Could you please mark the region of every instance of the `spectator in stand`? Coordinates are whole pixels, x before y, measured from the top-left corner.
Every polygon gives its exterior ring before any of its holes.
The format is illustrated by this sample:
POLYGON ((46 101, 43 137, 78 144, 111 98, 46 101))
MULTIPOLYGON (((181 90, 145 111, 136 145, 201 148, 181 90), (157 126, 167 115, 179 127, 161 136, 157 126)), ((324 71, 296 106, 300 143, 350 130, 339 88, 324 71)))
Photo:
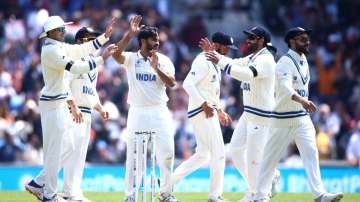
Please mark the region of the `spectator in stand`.
POLYGON ((16 144, 13 135, 12 135, 6 130, 3 131, 4 140, 3 144, 0 147, 0 162, 16 162, 20 157, 22 149, 21 149, 20 145, 16 144))
POLYGON ((319 131, 318 141, 320 137, 321 138, 329 139, 330 154, 332 157, 336 157, 336 139, 335 139, 338 134, 340 130, 341 123, 341 119, 340 118, 336 112, 332 112, 330 106, 327 104, 321 104, 317 113, 315 114, 313 119, 315 124, 314 125, 319 128, 318 133, 319 131), (323 136, 326 133, 327 137, 323 136))
POLYGON ((337 33, 329 35, 327 43, 324 47, 320 47, 316 55, 316 66, 318 74, 319 81, 318 82, 318 89, 321 100, 325 102, 334 101, 336 93, 335 83, 338 75, 341 70, 342 55, 341 51, 339 47, 339 43, 341 42, 341 36, 337 33))
POLYGON ((346 158, 349 165, 354 166, 360 167, 360 121, 358 121, 357 125, 357 129, 352 135, 350 139, 349 144, 347 148, 347 153, 346 158))

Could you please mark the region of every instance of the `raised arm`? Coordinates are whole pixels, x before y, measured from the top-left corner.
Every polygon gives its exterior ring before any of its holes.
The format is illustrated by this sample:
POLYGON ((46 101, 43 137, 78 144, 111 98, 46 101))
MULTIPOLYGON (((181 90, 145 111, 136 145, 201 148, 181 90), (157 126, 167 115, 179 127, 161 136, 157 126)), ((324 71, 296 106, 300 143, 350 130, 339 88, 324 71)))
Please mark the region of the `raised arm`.
POLYGON ((108 22, 105 33, 102 34, 95 39, 91 41, 86 42, 82 44, 69 44, 67 45, 67 49, 68 55, 72 56, 73 55, 84 57, 94 53, 99 49, 107 42, 108 42, 112 34, 113 26, 115 23, 117 19, 116 18, 112 18, 112 20, 108 22))
POLYGON ((66 70, 72 73, 78 74, 81 73, 86 73, 96 68, 101 64, 112 54, 116 51, 117 47, 114 45, 110 45, 109 47, 105 49, 101 56, 95 57, 90 57, 87 59, 81 59, 75 60, 72 58, 67 56, 65 52, 63 50, 56 46, 50 46, 45 49, 43 53, 42 58, 44 58, 45 63, 48 63, 47 67, 59 70, 66 70))
POLYGON ((125 59, 125 58, 122 54, 122 53, 128 45, 134 36, 135 36, 139 33, 141 29, 140 23, 142 19, 143 18, 139 15, 135 15, 130 21, 130 27, 129 31, 127 31, 120 41, 117 44, 118 49, 113 55, 113 57, 118 63, 123 64, 125 59))

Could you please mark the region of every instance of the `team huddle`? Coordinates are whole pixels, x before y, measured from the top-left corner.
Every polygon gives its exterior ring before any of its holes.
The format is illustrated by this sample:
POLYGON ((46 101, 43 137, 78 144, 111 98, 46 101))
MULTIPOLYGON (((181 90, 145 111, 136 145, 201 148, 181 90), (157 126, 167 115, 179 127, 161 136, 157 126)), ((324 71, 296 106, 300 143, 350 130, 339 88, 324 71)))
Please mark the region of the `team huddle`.
POLYGON ((271 43, 271 37, 268 31, 259 26, 244 31, 250 54, 246 57, 233 59, 226 56, 231 48, 237 49, 231 36, 220 32, 213 33, 211 40, 204 38, 198 44, 203 51, 197 55, 183 83, 183 87, 189 97, 188 116, 194 130, 197 145, 196 152, 173 171, 174 157, 174 126, 170 124, 171 114, 167 106, 168 98, 165 90, 176 85, 174 65, 168 57, 158 52, 159 44, 159 35, 156 27, 140 25, 142 17, 136 14, 130 21, 129 29, 118 43, 101 48, 111 37, 115 18, 109 22, 103 35, 88 28, 82 28, 75 35, 76 44, 63 43, 66 23, 58 16, 52 16, 44 23, 44 31, 40 37, 44 39, 41 54, 41 61, 45 85, 42 89, 39 104, 43 134, 44 167, 37 177, 25 185, 25 189, 43 202, 72 201, 91 201, 84 197, 81 188, 81 183, 90 134, 92 109, 97 110, 105 121, 110 115, 102 105, 96 91, 97 69, 110 55, 126 69, 129 88, 127 101, 130 106, 127 121, 127 145, 125 183, 125 202, 135 202, 141 179, 140 172, 146 169, 146 157, 141 159, 137 134, 150 131, 154 155, 160 171, 158 202, 178 202, 173 193, 173 189, 180 180, 206 163, 210 161, 210 190, 207 202, 226 202, 222 196, 225 164, 225 148, 220 125, 229 126, 232 121, 229 115, 221 109, 220 101, 221 71, 242 83, 244 111, 236 126, 230 144, 230 153, 233 163, 248 185, 246 195, 238 202, 268 202, 275 196, 281 173, 276 168, 288 145, 294 140, 299 149, 309 181, 309 185, 315 202, 338 202, 343 197, 342 193, 331 194, 325 191, 321 180, 314 128, 309 113, 316 111, 316 106, 308 98, 310 76, 308 63, 305 55, 309 50, 311 30, 296 27, 289 30, 284 37, 289 49, 276 63, 274 56, 276 49, 271 43), (136 37, 140 46, 138 52, 129 52, 125 51, 131 40, 136 37), (57 175, 62 168, 64 172, 63 190, 60 195, 57 189, 57 175))

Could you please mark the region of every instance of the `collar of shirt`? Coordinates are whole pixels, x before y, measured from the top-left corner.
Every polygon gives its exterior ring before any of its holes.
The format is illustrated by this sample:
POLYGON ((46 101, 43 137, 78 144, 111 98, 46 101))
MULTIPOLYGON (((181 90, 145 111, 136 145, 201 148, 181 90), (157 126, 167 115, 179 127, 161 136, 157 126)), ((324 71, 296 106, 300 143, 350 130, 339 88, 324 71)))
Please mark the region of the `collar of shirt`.
POLYGON ((251 54, 250 58, 249 59, 250 61, 254 61, 257 56, 263 53, 264 50, 265 52, 266 47, 265 47, 260 50, 255 54, 251 54))
POLYGON ((55 40, 56 39, 46 38, 44 44, 50 43, 53 44, 62 44, 63 42, 55 40))
POLYGON ((137 53, 138 60, 139 59, 140 59, 146 62, 149 61, 149 60, 142 55, 140 51, 140 49, 137 53))
POLYGON ((304 54, 300 55, 298 53, 291 49, 289 49, 288 54, 292 56, 299 64, 301 60, 302 61, 305 61, 305 56, 304 54))

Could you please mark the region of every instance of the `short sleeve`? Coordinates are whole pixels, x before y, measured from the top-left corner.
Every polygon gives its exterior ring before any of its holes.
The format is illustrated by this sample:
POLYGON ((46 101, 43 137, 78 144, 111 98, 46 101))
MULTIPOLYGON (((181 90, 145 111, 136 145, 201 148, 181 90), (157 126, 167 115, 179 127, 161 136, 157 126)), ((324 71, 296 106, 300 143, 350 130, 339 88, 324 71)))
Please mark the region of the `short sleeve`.
POLYGON ((173 77, 175 76, 175 68, 172 62, 167 56, 163 55, 160 55, 159 53, 158 58, 159 56, 159 61, 160 65, 159 69, 163 72, 173 77), (160 62, 160 58, 161 56, 161 60, 160 62))
POLYGON ((126 69, 130 68, 131 64, 132 56, 135 54, 132 52, 122 52, 122 56, 124 57, 124 61, 123 65, 126 69))

